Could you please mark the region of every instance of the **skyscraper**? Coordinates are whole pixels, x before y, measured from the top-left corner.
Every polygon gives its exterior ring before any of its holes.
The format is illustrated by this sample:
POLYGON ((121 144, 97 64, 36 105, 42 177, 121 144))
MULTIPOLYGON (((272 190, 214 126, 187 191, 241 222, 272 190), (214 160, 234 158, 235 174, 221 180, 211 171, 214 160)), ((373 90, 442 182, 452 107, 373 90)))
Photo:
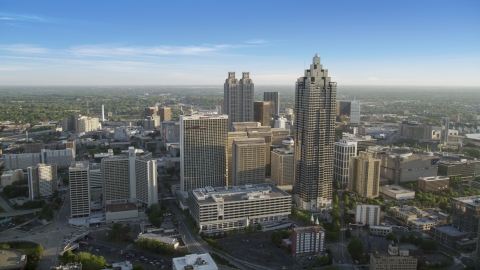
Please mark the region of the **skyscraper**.
POLYGON ((271 118, 279 115, 279 105, 280 107, 279 98, 279 92, 264 92, 264 101, 270 101, 272 102, 270 110, 270 116, 271 118))
POLYGON ((229 131, 234 131, 231 123, 238 122, 253 122, 254 104, 253 98, 254 96, 254 85, 252 81, 249 77, 249 72, 243 72, 241 81, 235 78, 235 72, 229 72, 228 77, 225 82, 224 87, 224 102, 223 113, 228 115, 229 127, 229 131))
POLYGON ((144 110, 144 118, 153 117, 153 116, 157 116, 157 114, 158 108, 156 107, 145 107, 144 110))
POLYGON ((360 124, 360 102, 353 100, 355 101, 351 101, 350 114, 350 124, 360 124))
POLYGON ((180 118, 180 180, 181 190, 186 191, 209 186, 217 187, 226 185, 227 159, 228 119, 227 115, 214 116, 194 115, 190 116, 182 115, 180 118))
POLYGON ((444 143, 448 141, 449 129, 449 117, 442 117, 441 124, 441 139, 444 143))
POLYGON ((258 101, 254 102, 254 121, 256 122, 260 122, 262 127, 263 126, 270 126, 271 112, 272 102, 268 101, 258 101))
POLYGON ((334 180, 338 182, 341 188, 345 188, 348 184, 350 163, 350 157, 356 156, 357 152, 357 142, 350 140, 340 140, 340 142, 334 143, 334 180))
POLYGON ((104 199, 107 204, 123 203, 126 202, 135 203, 144 207, 148 207, 158 202, 156 163, 156 159, 151 159, 151 153, 143 154, 133 147, 129 147, 127 156, 121 155, 102 159, 102 166, 104 186, 104 199))
POLYGON ((57 166, 54 164, 39 164, 36 166, 32 166, 27 168, 28 181, 29 191, 29 196, 32 200, 39 197, 48 196, 53 194, 57 189, 57 166))
POLYGON ((166 121, 170 121, 171 119, 171 108, 169 107, 159 107, 159 111, 160 119, 161 122, 166 121))
POLYGON ((324 69, 320 63, 320 57, 315 55, 309 69, 305 70, 305 76, 298 78, 296 83, 295 98, 295 109, 294 113, 296 118, 294 134, 295 149, 294 153, 295 159, 294 169, 295 169, 294 197, 297 207, 308 210, 317 209, 321 206, 331 204, 332 194, 333 166, 333 147, 335 134, 336 98, 336 92, 337 84, 328 77, 328 70, 324 69))
POLYGON ((232 157, 232 171, 233 181, 232 185, 237 186, 248 184, 257 184, 265 182, 266 148, 265 140, 262 138, 251 138, 243 139, 239 138, 233 140, 232 157))
POLYGON ((360 152, 358 156, 354 156, 350 157, 349 181, 348 188, 351 191, 355 192, 359 195, 363 197, 371 198, 375 198, 379 196, 380 170, 380 159, 375 158, 373 153, 364 152, 360 152))
POLYGON ((90 199, 89 172, 89 166, 88 161, 74 161, 69 168, 70 199, 71 207, 71 218, 84 217, 88 217, 90 214, 90 199))

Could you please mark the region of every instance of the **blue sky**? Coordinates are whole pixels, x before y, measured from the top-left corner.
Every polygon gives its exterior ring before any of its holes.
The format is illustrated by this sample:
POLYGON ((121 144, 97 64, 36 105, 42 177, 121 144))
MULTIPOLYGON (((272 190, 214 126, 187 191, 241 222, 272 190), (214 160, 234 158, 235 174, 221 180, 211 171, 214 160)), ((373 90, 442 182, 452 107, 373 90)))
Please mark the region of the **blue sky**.
POLYGON ((249 71, 254 83, 264 85, 293 85, 317 52, 331 77, 341 85, 405 85, 480 86, 480 1, 387 1, 206 1, 0 1, 0 84, 5 85, 199 85, 222 85, 229 71, 249 71))

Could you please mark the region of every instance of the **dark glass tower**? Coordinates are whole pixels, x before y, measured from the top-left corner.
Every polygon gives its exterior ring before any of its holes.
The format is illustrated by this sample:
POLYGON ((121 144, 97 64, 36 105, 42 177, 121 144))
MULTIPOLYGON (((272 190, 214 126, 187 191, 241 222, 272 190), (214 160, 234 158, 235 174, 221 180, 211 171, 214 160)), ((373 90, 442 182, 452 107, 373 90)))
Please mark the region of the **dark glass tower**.
POLYGON ((327 70, 322 67, 319 56, 315 55, 309 69, 305 70, 305 76, 298 78, 296 85, 295 96, 295 108, 294 113, 296 118, 295 127, 295 161, 294 168, 295 172, 294 193, 294 197, 296 205, 302 209, 313 210, 318 209, 322 206, 330 205, 332 197, 333 165, 334 156, 333 156, 335 128, 336 104, 336 83, 331 81, 327 70))

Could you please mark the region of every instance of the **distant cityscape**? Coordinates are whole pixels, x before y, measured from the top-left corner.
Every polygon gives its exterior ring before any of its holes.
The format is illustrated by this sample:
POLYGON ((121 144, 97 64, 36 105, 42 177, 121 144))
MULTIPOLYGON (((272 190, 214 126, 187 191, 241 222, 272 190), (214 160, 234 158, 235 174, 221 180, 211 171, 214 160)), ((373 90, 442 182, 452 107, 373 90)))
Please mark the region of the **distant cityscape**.
MULTIPOLYGON (((480 266, 480 108, 478 104, 468 105, 470 113, 433 115, 426 110, 413 114, 398 101, 376 103, 355 97, 347 100, 322 64, 316 53, 303 75, 294 82, 293 100, 282 103, 283 91, 255 92, 255 74, 245 71, 238 80, 235 72, 228 72, 224 83, 223 97, 195 94, 197 103, 209 101, 207 106, 175 98, 169 93, 138 95, 138 99, 148 101, 145 107, 136 106, 135 113, 118 114, 131 109, 127 101, 124 107, 112 108, 103 105, 94 109, 86 103, 85 116, 72 109, 61 119, 27 123, 20 119, 8 120, 9 111, 4 111, 0 134, 1 150, 0 242, 3 246, 0 256, 0 269, 26 269, 32 262, 39 269, 100 269, 313 269, 319 267, 331 269, 411 270, 428 268, 460 269, 480 266), (26 246, 43 249, 35 259, 24 251, 26 246), (374 111, 391 107, 397 108, 388 114, 374 111), (88 262, 79 260, 89 254, 88 262)), ((10 100, 8 104, 28 108, 29 102, 10 100)))

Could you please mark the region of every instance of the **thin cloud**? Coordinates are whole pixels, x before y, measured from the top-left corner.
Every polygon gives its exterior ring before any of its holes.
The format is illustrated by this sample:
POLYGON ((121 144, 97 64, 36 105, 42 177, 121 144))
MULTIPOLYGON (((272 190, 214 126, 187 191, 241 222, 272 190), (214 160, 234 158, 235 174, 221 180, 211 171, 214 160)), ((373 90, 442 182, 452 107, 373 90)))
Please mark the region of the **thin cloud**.
POLYGON ((49 50, 45 48, 34 45, 24 44, 13 44, 11 45, 0 45, 0 51, 6 51, 16 53, 41 54, 44 54, 49 52, 49 50))
POLYGON ((47 22, 49 21, 45 19, 38 16, 30 15, 23 15, 5 14, 1 14, 0 12, 0 20, 9 21, 22 21, 41 22, 47 22))
POLYGON ((375 77, 370 77, 366 80, 372 81, 376 81, 381 80, 379 78, 375 77))
POLYGON ((220 44, 222 45, 189 46, 154 46, 150 47, 138 46, 126 46, 122 47, 110 46, 86 45, 72 47, 65 51, 77 56, 129 56, 148 55, 152 56, 159 55, 198 55, 208 53, 223 51, 227 49, 237 47, 232 45, 220 44))
POLYGON ((261 39, 255 39, 247 41, 246 42, 246 43, 251 44, 261 44, 266 43, 266 41, 261 39))

